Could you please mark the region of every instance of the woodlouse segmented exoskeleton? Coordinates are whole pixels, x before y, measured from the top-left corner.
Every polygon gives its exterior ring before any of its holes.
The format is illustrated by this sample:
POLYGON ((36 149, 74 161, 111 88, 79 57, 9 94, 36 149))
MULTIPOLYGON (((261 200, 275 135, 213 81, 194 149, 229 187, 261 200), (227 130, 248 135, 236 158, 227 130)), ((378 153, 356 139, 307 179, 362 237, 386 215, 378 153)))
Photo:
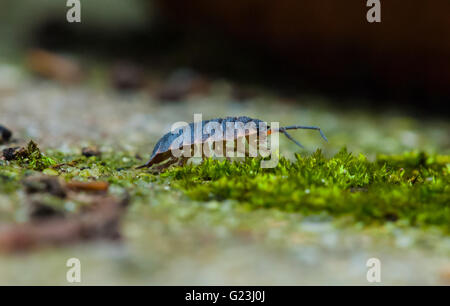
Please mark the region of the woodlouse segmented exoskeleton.
MULTIPOLYGON (((175 140, 182 138, 184 130, 181 128, 175 131, 166 133, 157 143, 154 148, 149 161, 145 164, 136 168, 138 169, 155 165, 167 161, 157 169, 162 170, 176 163, 183 166, 189 158, 184 156, 176 157, 172 154, 172 150, 176 149, 180 149, 184 146, 191 146, 192 149, 197 144, 211 141, 211 133, 208 133, 201 129, 201 137, 195 138, 192 132, 188 140, 180 144, 175 140)), ((198 125, 205 126, 211 123, 219 124, 225 132, 227 124, 243 123, 242 124, 254 123, 256 128, 253 133, 259 133, 261 124, 266 124, 262 120, 250 118, 245 116, 233 117, 219 118, 197 122, 198 125)), ((320 134, 325 141, 329 141, 327 139, 319 127, 313 126, 304 126, 296 125, 281 127, 274 129, 266 125, 267 129, 267 135, 277 132, 283 133, 287 138, 302 148, 304 147, 290 135, 286 130, 305 129, 318 130, 320 134)), ((247 130, 243 130, 242 134, 236 130, 232 136, 235 140, 240 137, 248 137, 251 131, 247 130)), ((194 131, 195 127, 195 123, 190 123, 187 127, 190 131, 194 131)))

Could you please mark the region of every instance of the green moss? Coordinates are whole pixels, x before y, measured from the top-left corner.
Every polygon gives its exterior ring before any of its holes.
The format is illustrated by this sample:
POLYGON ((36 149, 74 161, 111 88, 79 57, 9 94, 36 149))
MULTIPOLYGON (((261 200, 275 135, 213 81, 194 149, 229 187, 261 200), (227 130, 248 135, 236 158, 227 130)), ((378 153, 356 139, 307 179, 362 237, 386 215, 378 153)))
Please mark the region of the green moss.
POLYGON ((49 157, 42 154, 36 143, 30 140, 26 148, 21 148, 16 154, 18 163, 21 165, 33 170, 41 171, 47 168, 56 164, 56 161, 49 157))
POLYGON ((449 180, 450 156, 429 156, 423 153, 412 152, 397 156, 380 156, 373 162, 368 161, 363 155, 355 156, 343 149, 332 158, 325 158, 319 150, 307 158, 296 154, 296 160, 292 162, 282 157, 276 168, 268 169, 260 168, 258 159, 249 159, 243 163, 231 163, 224 161, 208 160, 200 165, 174 169, 161 176, 172 181, 172 186, 180 188, 191 198, 200 201, 233 199, 249 209, 264 208, 272 208, 307 214, 317 214, 325 212, 332 216, 348 216, 351 220, 368 225, 381 224, 390 221, 402 220, 402 224, 414 226, 437 226, 450 233, 450 189, 449 180))
POLYGON ((0 160, 0 193, 10 193, 22 188, 21 180, 26 176, 31 174, 35 171, 44 171, 44 173, 53 173, 53 176, 57 174, 49 168, 57 164, 57 159, 42 154, 36 143, 31 140, 27 145, 27 146, 18 150, 15 154, 15 160, 11 161, 0 160))
MULTIPOLYGON (((7 167, 3 166, 1 167, 0 168, 0 193, 10 193, 20 188, 21 186, 19 182, 19 181, 22 176, 20 172, 10 168, 11 167, 5 168, 7 167)), ((1 162, 0 161, 0 166, 1 166, 1 162)))
POLYGON ((135 170, 136 165, 143 164, 133 154, 125 152, 106 153, 99 157, 85 157, 80 154, 65 154, 53 151, 47 151, 45 156, 29 145, 27 150, 32 153, 27 158, 12 162, 0 161, 0 192, 7 193, 22 188, 21 180, 26 176, 38 170, 61 176, 67 180, 101 180, 109 182, 111 192, 128 192, 133 202, 152 203, 151 199, 159 189, 154 188, 159 185, 170 186, 170 192, 174 194, 180 189, 191 199, 197 201, 216 201, 235 200, 239 207, 250 210, 262 208, 301 213, 305 215, 325 215, 339 217, 348 224, 380 225, 391 221, 403 226, 437 227, 450 233, 450 192, 449 187, 450 155, 429 155, 419 152, 408 152, 401 155, 381 155, 371 162, 362 155, 355 156, 343 149, 332 158, 326 158, 319 150, 308 156, 296 155, 296 159, 292 161, 281 157, 277 168, 265 169, 260 167, 261 159, 249 159, 241 163, 231 163, 227 161, 206 160, 201 164, 173 168, 160 175, 151 174, 147 169, 135 170))

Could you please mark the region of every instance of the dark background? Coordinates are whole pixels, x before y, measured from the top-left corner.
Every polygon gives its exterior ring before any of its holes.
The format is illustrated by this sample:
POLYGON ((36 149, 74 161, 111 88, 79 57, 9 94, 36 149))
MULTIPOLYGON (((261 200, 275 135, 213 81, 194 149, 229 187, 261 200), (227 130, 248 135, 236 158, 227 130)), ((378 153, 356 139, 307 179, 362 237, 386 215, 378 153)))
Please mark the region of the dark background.
POLYGON ((294 96, 299 93, 318 92, 332 96, 335 104, 345 107, 359 107, 367 105, 349 105, 348 97, 364 98, 370 107, 395 107, 418 114, 448 115, 445 110, 450 93, 450 2, 443 0, 429 2, 416 0, 406 1, 381 1, 381 23, 368 23, 366 19, 366 1, 325 1, 300 0, 261 1, 255 0, 228 1, 222 0, 165 1, 136 0, 125 3, 118 1, 82 1, 82 24, 70 24, 64 19, 66 8, 63 3, 56 4, 49 1, 22 1, 4 1, 5 10, 6 20, 1 33, 7 33, 21 49, 40 48, 53 51, 73 53, 103 61, 128 60, 146 68, 164 73, 180 67, 189 67, 213 77, 227 77, 244 84, 257 84, 278 91, 285 96, 294 96), (16 17, 8 12, 22 12, 16 17))

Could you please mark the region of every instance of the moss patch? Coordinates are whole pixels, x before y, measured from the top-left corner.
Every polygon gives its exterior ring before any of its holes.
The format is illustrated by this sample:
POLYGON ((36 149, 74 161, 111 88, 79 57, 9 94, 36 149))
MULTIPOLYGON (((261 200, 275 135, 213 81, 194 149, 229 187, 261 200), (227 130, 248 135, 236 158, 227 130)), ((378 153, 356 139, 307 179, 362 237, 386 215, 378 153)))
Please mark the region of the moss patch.
POLYGON ((252 210, 262 208, 313 215, 340 217, 344 224, 379 225, 389 222, 408 227, 436 227, 450 234, 450 186, 449 181, 450 155, 429 155, 419 152, 408 152, 401 155, 379 155, 375 161, 369 161, 364 155, 355 156, 343 149, 332 158, 325 157, 320 150, 311 155, 305 156, 297 155, 293 161, 281 157, 277 167, 270 169, 260 168, 260 159, 249 159, 240 163, 231 163, 227 161, 207 160, 201 164, 172 168, 159 176, 149 173, 147 169, 137 170, 133 168, 143 162, 130 153, 117 151, 99 156, 86 157, 81 154, 65 154, 55 151, 47 151, 45 156, 32 143, 27 146, 28 155, 13 161, 0 161, 0 193, 10 193, 23 188, 22 179, 36 172, 41 172, 62 177, 67 180, 93 181, 98 180, 110 182, 112 192, 128 191, 132 201, 152 204, 150 197, 155 191, 152 186, 169 183, 174 191, 181 190, 193 201, 213 201, 235 200, 241 208, 252 210))
POLYGON ((22 167, 23 166, 33 170, 41 171, 47 168, 56 164, 56 162, 51 158, 42 154, 36 143, 30 140, 26 147, 20 149, 14 153, 14 157, 22 167))
POLYGON ((355 156, 343 149, 332 158, 325 158, 320 150, 309 156, 303 157, 297 154, 294 162, 281 157, 278 167, 271 169, 263 169, 259 167, 260 160, 250 159, 243 163, 231 163, 224 161, 208 160, 200 165, 173 169, 162 176, 173 181, 172 186, 183 189, 190 198, 201 201, 234 199, 249 209, 264 208, 273 208, 306 214, 317 214, 325 212, 332 216, 348 216, 351 221, 360 222, 365 225, 374 225, 396 220, 408 226, 436 226, 450 233, 450 189, 449 181, 450 157, 437 155, 429 156, 424 153, 411 152, 395 156, 380 156, 373 162, 368 161, 363 155, 355 156))

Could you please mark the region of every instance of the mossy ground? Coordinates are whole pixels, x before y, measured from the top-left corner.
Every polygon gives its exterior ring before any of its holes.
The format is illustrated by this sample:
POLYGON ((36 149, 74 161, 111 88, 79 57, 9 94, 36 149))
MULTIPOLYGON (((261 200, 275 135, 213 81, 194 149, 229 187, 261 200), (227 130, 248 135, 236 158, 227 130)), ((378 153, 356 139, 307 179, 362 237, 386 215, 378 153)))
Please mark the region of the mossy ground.
POLYGON ((41 171, 45 174, 61 176, 67 180, 100 180, 110 182, 112 190, 125 191, 135 199, 147 196, 149 183, 170 185, 174 189, 183 191, 189 199, 201 202, 235 200, 243 209, 275 209, 290 212, 298 212, 304 215, 319 215, 323 217, 334 217, 365 226, 374 226, 394 221, 401 226, 439 228, 446 233, 450 233, 450 186, 449 182, 450 156, 444 155, 429 155, 419 152, 410 152, 399 155, 380 155, 373 161, 369 161, 363 154, 355 155, 343 149, 331 158, 325 157, 320 150, 310 155, 296 154, 294 161, 281 157, 276 167, 265 169, 260 167, 261 158, 248 158, 242 162, 221 161, 209 159, 198 165, 190 165, 183 167, 173 167, 160 175, 144 170, 134 170, 135 166, 141 163, 136 157, 119 152, 98 157, 88 157, 64 154, 53 150, 42 155, 33 142, 28 145, 29 156, 11 162, 1 161, 0 176, 0 193, 8 193, 21 188, 21 180, 37 171, 41 171))
POLYGON ((265 208, 272 208, 309 215, 325 213, 332 216, 348 216, 355 222, 361 222, 367 225, 381 224, 389 221, 414 226, 436 226, 450 232, 450 192, 449 178, 450 160, 449 156, 428 156, 423 153, 406 153, 400 156, 380 156, 373 162, 368 161, 363 155, 355 156, 343 149, 332 158, 325 158, 320 150, 311 155, 303 157, 297 154, 293 162, 282 157, 275 169, 261 169, 258 159, 248 160, 244 163, 233 163, 208 160, 201 165, 174 169, 162 176, 172 180, 172 186, 183 189, 190 198, 201 201, 233 199, 250 209, 265 208))
POLYGON ((66 216, 77 213, 84 203, 75 199, 59 198, 50 194, 27 194, 23 182, 31 176, 46 174, 69 180, 110 182, 108 194, 120 196, 127 193, 131 201, 122 220, 123 241, 107 244, 97 241, 61 247, 39 249, 22 256, 0 254, 0 284, 66 284, 66 258, 78 257, 83 263, 83 284, 267 284, 366 284, 366 260, 373 256, 383 261, 383 284, 442 284, 441 274, 448 270, 450 247, 448 224, 448 203, 449 126, 446 120, 414 118, 400 112, 376 112, 338 109, 319 97, 300 97, 298 104, 280 103, 278 97, 264 94, 246 102, 233 101, 228 87, 219 81, 208 96, 192 96, 179 103, 161 103, 144 92, 128 95, 90 88, 62 88, 53 84, 24 83, 8 96, 3 96, 0 104, 1 124, 14 131, 13 142, 0 148, 26 146, 31 138, 37 143, 41 153, 30 160, 0 162, 0 226, 28 221, 27 203, 36 200, 63 211, 66 216), (175 121, 192 121, 192 114, 199 112, 206 118, 244 115, 285 124, 319 125, 330 140, 327 144, 315 133, 297 130, 293 136, 308 148, 301 151, 286 138, 280 138, 280 164, 274 169, 259 169, 259 160, 251 159, 242 164, 214 161, 172 169, 159 176, 146 169, 134 169, 146 161, 155 143, 175 121), (81 148, 91 145, 101 148, 102 156, 84 157, 81 148), (338 153, 344 145, 348 147, 348 153, 338 153), (321 147, 323 154, 314 152, 321 147))

